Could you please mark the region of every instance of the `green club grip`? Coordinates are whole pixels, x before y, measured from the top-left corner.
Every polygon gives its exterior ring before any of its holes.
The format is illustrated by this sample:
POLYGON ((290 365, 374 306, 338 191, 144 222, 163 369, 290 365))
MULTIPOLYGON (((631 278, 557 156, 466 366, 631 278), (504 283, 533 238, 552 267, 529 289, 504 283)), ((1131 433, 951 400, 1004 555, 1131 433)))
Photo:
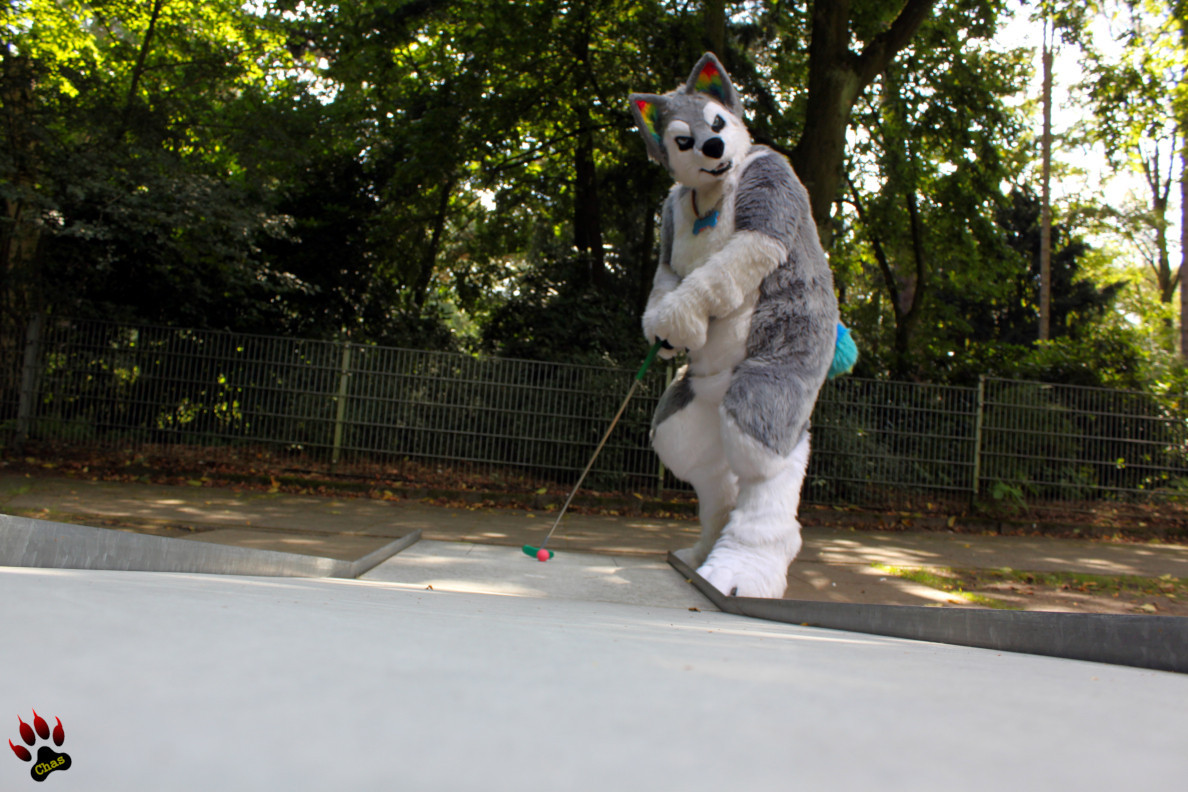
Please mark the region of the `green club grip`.
POLYGON ((643 362, 639 370, 635 376, 635 380, 642 381, 647 371, 662 347, 662 341, 657 340, 650 349, 643 362))

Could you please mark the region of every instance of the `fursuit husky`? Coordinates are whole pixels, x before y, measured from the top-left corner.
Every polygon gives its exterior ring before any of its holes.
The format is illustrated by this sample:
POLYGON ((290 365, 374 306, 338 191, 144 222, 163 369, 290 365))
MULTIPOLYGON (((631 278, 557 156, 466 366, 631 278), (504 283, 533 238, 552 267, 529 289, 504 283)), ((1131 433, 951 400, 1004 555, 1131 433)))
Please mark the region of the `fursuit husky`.
POLYGON ((696 488, 702 532, 690 559, 701 575, 724 594, 780 598, 786 589, 787 569, 802 545, 797 512, 809 457, 809 418, 830 367, 838 335, 838 307, 831 274, 811 213, 807 193, 784 156, 753 142, 743 121, 739 96, 715 55, 706 53, 683 86, 665 94, 631 94, 630 107, 651 159, 667 167, 676 182, 662 206, 660 258, 642 324, 648 341, 664 340, 666 358, 686 350, 687 362, 662 397, 653 420, 652 445, 670 471, 696 488))

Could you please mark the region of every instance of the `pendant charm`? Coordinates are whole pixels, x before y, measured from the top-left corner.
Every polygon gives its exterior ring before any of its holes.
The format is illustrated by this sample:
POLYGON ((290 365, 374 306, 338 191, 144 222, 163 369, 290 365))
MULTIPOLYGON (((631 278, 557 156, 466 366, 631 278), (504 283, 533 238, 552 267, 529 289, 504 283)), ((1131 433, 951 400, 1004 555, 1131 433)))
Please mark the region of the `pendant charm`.
POLYGON ((716 208, 703 217, 696 218, 694 222, 692 231, 694 235, 699 234, 703 229, 715 227, 718 219, 718 210, 716 208))

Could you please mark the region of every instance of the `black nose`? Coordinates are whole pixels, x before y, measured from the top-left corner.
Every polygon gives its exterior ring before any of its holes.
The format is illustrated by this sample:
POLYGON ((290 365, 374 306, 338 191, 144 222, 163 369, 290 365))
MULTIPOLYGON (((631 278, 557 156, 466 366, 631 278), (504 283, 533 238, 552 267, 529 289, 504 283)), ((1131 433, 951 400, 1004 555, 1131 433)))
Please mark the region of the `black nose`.
POLYGON ((724 141, 717 136, 706 141, 703 145, 701 150, 704 155, 715 159, 721 158, 724 152, 724 141))

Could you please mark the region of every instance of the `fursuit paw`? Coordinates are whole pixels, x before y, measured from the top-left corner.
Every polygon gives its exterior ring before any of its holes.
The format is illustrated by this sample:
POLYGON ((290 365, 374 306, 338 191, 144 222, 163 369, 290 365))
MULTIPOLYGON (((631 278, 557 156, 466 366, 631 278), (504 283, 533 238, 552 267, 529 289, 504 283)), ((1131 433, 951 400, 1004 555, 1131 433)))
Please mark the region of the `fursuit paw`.
POLYGON ((657 304, 644 313, 643 324, 646 337, 662 339, 676 350, 696 351, 705 345, 706 340, 708 317, 679 292, 672 292, 667 295, 657 304))
POLYGON ((786 590, 789 561, 783 553, 764 552, 758 549, 716 548, 697 571, 707 581, 725 595, 767 598, 781 598, 786 590))
POLYGON ((659 357, 663 360, 671 360, 678 354, 678 350, 667 341, 657 336, 653 337, 654 341, 661 344, 661 348, 658 353, 659 357))
POLYGON ((691 568, 696 570, 704 564, 708 555, 709 550, 704 547, 700 541, 692 547, 684 548, 672 552, 679 558, 679 559, 691 568))

